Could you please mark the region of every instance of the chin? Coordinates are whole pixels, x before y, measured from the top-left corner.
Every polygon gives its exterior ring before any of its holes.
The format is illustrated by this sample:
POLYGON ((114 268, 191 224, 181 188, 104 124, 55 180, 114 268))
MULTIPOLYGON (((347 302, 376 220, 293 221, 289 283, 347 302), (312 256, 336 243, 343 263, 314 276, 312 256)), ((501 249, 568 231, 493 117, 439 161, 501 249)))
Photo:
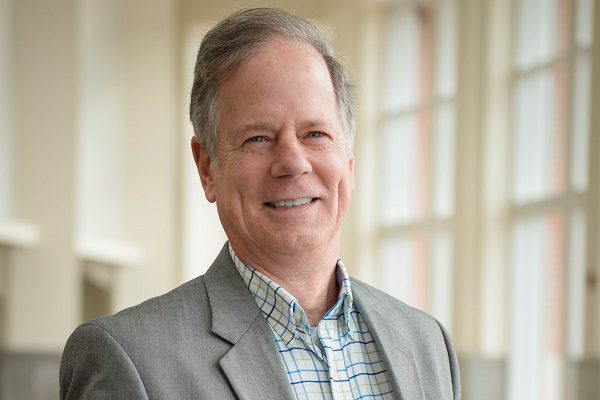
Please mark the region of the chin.
POLYGON ((312 231, 310 232, 302 231, 300 232, 283 232, 270 239, 273 239, 269 242, 272 243, 276 246, 274 250, 288 254, 301 253, 308 251, 315 250, 327 243, 329 248, 330 243, 323 237, 322 232, 316 232, 312 231))

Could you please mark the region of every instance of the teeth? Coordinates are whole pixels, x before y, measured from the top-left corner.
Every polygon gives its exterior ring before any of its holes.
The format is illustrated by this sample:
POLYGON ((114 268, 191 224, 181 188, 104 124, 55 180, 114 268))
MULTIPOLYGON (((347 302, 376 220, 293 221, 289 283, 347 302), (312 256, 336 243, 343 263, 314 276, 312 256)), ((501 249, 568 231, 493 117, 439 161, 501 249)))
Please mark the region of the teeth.
POLYGON ((312 201, 312 197, 303 197, 305 198, 301 198, 293 200, 281 200, 269 203, 271 205, 276 208, 289 208, 304 205, 309 203, 312 201))

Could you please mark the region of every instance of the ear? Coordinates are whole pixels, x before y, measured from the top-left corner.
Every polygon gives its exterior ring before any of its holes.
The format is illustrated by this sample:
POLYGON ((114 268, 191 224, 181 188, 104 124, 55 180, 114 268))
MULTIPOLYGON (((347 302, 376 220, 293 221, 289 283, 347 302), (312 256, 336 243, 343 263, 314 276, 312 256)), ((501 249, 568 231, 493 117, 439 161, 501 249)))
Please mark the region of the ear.
POLYGON ((214 165, 207 150, 203 148, 196 136, 193 136, 191 140, 191 147, 194 159, 207 200, 212 203, 216 201, 214 171, 214 165))

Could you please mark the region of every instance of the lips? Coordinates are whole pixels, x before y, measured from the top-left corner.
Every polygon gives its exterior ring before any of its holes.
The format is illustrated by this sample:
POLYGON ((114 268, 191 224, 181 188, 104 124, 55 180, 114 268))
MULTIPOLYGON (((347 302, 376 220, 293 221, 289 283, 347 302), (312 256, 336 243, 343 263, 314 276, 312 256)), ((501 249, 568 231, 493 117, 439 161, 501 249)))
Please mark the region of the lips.
POLYGON ((301 197, 303 198, 279 200, 264 203, 268 206, 274 208, 291 208, 306 205, 312 202, 316 198, 308 197, 301 197))

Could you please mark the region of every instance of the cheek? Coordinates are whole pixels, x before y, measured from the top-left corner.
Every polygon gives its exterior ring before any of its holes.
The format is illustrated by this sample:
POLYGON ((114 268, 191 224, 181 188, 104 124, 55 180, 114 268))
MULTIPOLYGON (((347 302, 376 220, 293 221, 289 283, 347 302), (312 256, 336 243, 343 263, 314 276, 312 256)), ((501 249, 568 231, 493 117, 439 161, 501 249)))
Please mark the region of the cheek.
POLYGON ((217 199, 227 203, 232 203, 241 201, 245 198, 253 197, 261 187, 261 175, 257 166, 252 163, 245 163, 239 162, 227 167, 226 172, 220 175, 217 185, 217 199))
POLYGON ((326 185, 332 187, 336 187, 338 191, 345 192, 347 188, 352 186, 352 176, 347 159, 341 159, 336 157, 335 159, 329 161, 321 164, 318 169, 321 171, 321 176, 326 185))

